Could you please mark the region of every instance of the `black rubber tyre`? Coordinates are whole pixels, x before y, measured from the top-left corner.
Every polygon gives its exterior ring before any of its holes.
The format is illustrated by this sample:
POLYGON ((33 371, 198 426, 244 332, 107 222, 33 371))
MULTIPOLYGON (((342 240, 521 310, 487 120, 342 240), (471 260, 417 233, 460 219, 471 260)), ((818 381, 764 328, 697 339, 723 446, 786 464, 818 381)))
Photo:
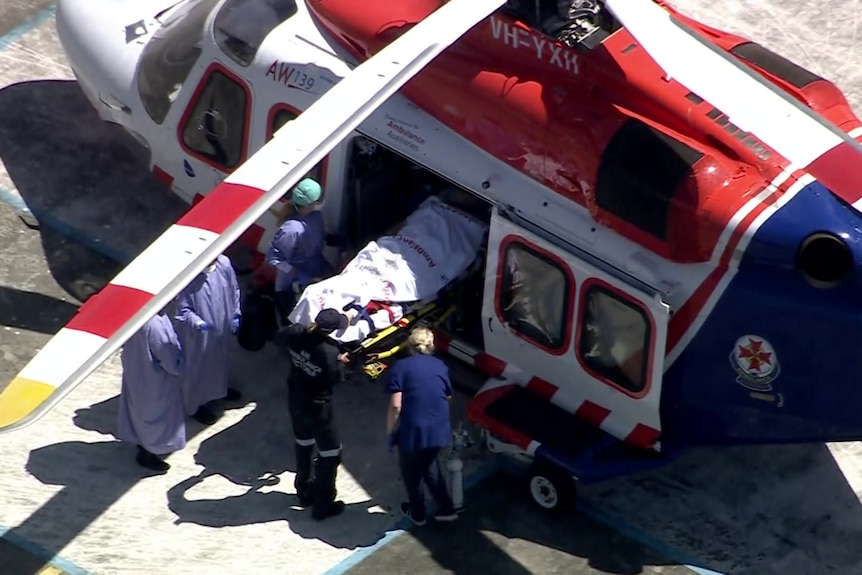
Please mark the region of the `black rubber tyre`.
POLYGON ((553 514, 563 514, 572 511, 576 495, 575 480, 563 471, 549 464, 537 462, 531 465, 526 476, 526 485, 527 493, 533 503, 545 512, 553 514))

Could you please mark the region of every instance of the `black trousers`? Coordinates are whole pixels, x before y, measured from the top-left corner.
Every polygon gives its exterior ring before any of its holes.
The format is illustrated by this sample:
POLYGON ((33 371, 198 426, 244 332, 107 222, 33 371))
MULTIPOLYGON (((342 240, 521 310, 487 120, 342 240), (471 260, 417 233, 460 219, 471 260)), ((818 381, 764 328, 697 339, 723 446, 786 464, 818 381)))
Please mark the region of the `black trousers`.
POLYGON ((296 295, 291 286, 283 291, 273 293, 273 300, 279 328, 287 327, 288 322, 288 317, 296 305, 297 301, 296 295))
POLYGON ((399 460, 402 478, 408 496, 411 514, 416 519, 420 521, 424 519, 426 514, 425 503, 422 487, 423 479, 438 507, 438 511, 446 513, 453 511, 454 507, 444 479, 438 456, 441 450, 440 448, 429 448, 418 450, 403 450, 399 447, 399 460))
POLYGON ((299 496, 311 500, 315 508, 322 509, 332 504, 335 500, 337 469, 341 461, 341 442, 336 428, 331 400, 313 401, 305 398, 299 393, 289 393, 289 407, 296 444, 296 468, 295 487, 299 496), (314 460, 315 446, 319 456, 314 460))

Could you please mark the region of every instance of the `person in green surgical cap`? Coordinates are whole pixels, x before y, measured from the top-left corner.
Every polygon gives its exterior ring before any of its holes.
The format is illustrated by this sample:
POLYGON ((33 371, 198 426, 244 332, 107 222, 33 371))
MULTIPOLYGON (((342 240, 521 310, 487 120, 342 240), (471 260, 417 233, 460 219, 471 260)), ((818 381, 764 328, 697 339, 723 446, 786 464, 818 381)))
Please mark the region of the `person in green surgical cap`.
POLYGON ((266 263, 276 269, 276 275, 274 299, 281 326, 286 325, 288 316, 297 301, 293 285, 298 283, 300 289, 331 272, 331 267, 323 255, 325 244, 325 227, 322 213, 318 209, 322 192, 320 184, 313 179, 305 178, 293 189, 289 200, 294 212, 287 217, 274 236, 265 256, 266 263))

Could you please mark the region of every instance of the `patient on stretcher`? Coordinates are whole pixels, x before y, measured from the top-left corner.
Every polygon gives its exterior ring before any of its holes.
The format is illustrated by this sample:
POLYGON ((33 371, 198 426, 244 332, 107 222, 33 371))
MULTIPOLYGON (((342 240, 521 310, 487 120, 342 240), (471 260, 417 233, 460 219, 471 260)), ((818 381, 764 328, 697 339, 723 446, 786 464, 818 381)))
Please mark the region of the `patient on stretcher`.
POLYGON ((308 325, 320 310, 327 308, 342 310, 351 320, 347 328, 329 336, 344 343, 362 340, 372 332, 392 325, 416 304, 421 305, 436 298, 437 294, 451 282, 464 274, 476 259, 484 241, 487 225, 469 214, 446 203, 436 195, 425 200, 406 220, 397 232, 368 243, 346 264, 340 274, 307 286, 289 317, 290 322, 308 325))

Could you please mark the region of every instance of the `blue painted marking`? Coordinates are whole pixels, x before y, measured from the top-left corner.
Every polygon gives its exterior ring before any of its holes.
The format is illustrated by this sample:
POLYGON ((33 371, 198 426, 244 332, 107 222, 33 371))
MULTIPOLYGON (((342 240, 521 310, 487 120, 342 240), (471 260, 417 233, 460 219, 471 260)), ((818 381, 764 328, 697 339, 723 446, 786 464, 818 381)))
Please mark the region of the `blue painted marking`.
POLYGON ((0 539, 4 539, 32 555, 49 562, 49 564, 65 572, 69 575, 93 575, 92 573, 63 558, 56 555, 7 528, 0 526, 0 539))
POLYGON ((53 4, 41 10, 18 26, 8 32, 0 38, 0 51, 5 50, 22 38, 26 34, 44 23, 55 16, 56 10, 56 6, 53 4))
POLYGON ((0 201, 1 201, 11 206, 18 211, 26 214, 30 214, 32 213, 22 198, 16 193, 0 188, 0 201))
POLYGON ((134 256, 116 249, 88 235, 83 231, 67 224, 57 217, 48 212, 31 212, 17 194, 12 193, 0 187, 0 200, 18 210, 23 212, 30 213, 43 225, 54 230, 60 234, 118 263, 127 264, 133 260, 134 256))

